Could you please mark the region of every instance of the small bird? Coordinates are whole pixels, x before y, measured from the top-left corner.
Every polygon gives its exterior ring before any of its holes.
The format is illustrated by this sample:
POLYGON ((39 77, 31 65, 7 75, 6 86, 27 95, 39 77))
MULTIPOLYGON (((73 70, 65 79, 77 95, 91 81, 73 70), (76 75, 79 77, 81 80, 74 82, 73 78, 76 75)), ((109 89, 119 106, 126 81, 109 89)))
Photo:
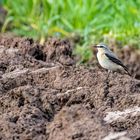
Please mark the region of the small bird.
POLYGON ((126 72, 130 77, 131 75, 128 70, 127 68, 121 61, 109 48, 109 47, 102 43, 98 44, 100 45, 96 45, 97 50, 98 50, 97 54, 97 58, 100 65, 104 68, 108 70, 108 74, 107 79, 111 71, 119 71, 117 70, 121 71, 119 70, 123 71, 122 70, 126 72))

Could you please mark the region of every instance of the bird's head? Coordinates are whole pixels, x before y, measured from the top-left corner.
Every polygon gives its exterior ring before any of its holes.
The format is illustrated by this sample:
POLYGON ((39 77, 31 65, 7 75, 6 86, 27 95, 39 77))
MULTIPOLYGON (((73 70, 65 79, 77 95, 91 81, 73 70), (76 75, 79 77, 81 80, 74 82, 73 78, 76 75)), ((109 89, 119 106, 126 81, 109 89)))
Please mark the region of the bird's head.
POLYGON ((101 43, 95 46, 96 47, 98 51, 104 51, 109 50, 108 46, 103 43, 101 43))

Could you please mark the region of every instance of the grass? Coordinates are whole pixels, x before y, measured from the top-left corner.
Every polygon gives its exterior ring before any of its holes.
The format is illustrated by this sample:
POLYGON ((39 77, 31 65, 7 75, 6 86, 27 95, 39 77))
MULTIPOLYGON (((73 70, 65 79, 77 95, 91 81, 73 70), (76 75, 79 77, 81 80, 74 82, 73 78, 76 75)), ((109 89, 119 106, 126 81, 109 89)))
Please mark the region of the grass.
MULTIPOLYGON (((134 46, 140 48, 140 40, 139 42, 140 34, 140 1, 134 0, 108 0, 104 1, 94 0, 23 0, 25 1, 17 0, 2 0, 3 7, 8 11, 7 17, 2 28, 2 32, 6 31, 8 26, 10 26, 12 31, 19 35, 24 36, 28 36, 38 40, 43 43, 47 36, 55 36, 68 37, 73 35, 80 35, 83 39, 80 43, 82 47, 88 46, 93 43, 98 43, 96 42, 102 41, 106 42, 110 38, 120 41, 124 44, 129 44, 134 46)), ((75 52, 82 53, 80 54, 84 56, 85 48, 75 52)), ((86 59, 89 57, 90 53, 86 53, 86 59)))

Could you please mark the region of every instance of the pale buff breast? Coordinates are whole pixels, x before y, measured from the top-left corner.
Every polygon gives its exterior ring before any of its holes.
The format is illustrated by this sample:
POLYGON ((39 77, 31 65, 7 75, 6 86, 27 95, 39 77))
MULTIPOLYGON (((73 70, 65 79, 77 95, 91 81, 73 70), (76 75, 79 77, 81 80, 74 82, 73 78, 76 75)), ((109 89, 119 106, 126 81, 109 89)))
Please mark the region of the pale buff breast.
POLYGON ((99 62, 99 63, 103 68, 114 71, 118 70, 122 70, 123 68, 119 65, 118 65, 110 60, 108 58, 104 53, 105 52, 101 52, 99 53, 98 51, 97 56, 97 58, 99 62))

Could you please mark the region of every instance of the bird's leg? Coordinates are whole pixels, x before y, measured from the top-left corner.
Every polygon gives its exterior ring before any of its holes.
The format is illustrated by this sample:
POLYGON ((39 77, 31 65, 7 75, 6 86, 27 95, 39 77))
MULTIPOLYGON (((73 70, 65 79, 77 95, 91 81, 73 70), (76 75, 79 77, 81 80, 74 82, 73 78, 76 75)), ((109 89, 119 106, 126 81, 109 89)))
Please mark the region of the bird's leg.
POLYGON ((106 80, 108 80, 109 76, 111 72, 109 69, 108 72, 106 80))

